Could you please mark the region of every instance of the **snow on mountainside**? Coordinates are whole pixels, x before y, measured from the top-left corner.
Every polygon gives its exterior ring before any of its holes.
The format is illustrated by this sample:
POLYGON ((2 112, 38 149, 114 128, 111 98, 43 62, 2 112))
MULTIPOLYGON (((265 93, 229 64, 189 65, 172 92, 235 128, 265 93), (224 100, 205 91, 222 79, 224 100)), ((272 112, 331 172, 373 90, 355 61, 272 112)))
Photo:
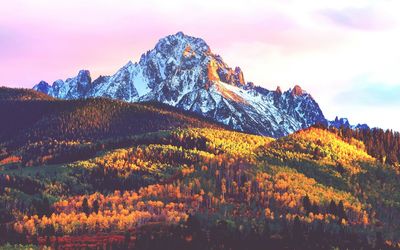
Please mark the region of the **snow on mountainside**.
POLYGON ((108 97, 132 102, 151 101, 157 101, 201 114, 239 130, 268 136, 279 137, 310 126, 316 123, 328 124, 323 114, 315 100, 298 86, 283 93, 279 87, 275 92, 245 82, 243 73, 239 67, 232 69, 225 63, 220 56, 213 53, 203 39, 188 36, 180 32, 159 40, 154 49, 143 54, 138 63, 129 62, 112 76, 101 76, 92 82, 89 71, 83 70, 74 78, 70 78, 65 81, 59 80, 55 81, 52 86, 42 81, 33 88, 57 98, 68 99, 95 97, 108 97))

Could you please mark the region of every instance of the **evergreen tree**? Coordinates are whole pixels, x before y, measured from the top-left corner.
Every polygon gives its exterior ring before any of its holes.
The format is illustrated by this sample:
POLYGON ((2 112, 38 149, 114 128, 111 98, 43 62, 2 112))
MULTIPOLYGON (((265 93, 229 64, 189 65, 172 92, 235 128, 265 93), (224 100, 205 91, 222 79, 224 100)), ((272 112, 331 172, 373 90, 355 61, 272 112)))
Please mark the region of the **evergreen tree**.
POLYGON ((93 203, 92 208, 93 206, 93 211, 97 214, 99 210, 99 204, 98 200, 95 200, 93 203))
POLYGON ((131 239, 131 235, 129 231, 126 231, 124 237, 124 249, 128 249, 129 248, 129 244, 131 239))
POLYGON ((375 249, 385 249, 383 237, 381 232, 377 232, 376 234, 375 249))
POLYGON ((311 209, 314 214, 318 214, 319 212, 319 207, 317 203, 315 201, 312 206, 312 209, 311 209))
POLYGON ((82 205, 82 209, 84 213, 88 216, 90 213, 90 209, 88 203, 88 199, 85 197, 83 200, 82 205))
POLYGON ((339 219, 343 219, 347 220, 347 218, 344 208, 343 201, 340 201, 337 207, 337 216, 339 216, 339 219))
POLYGON ((303 237, 303 231, 302 226, 300 220, 298 216, 296 216, 293 222, 293 227, 292 231, 293 237, 293 244, 294 249, 302 249, 303 237))
POLYGON ((328 211, 330 214, 337 215, 337 206, 334 200, 331 200, 330 205, 329 203, 328 211))
POLYGON ((308 195, 306 195, 303 199, 303 205, 304 209, 308 215, 311 212, 312 208, 311 202, 308 195))
POLYGON ((46 238, 46 245, 47 247, 51 247, 51 240, 49 235, 47 235, 46 238))

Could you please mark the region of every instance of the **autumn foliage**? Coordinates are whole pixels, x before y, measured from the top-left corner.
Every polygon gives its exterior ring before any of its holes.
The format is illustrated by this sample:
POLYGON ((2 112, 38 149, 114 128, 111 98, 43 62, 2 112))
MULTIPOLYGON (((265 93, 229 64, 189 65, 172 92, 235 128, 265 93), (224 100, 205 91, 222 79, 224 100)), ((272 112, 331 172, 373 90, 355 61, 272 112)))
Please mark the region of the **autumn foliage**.
MULTIPOLYGON (((1 191, 0 196, 2 232, 15 236, 15 241, 49 241, 53 246, 74 238, 84 237, 88 241, 99 236, 103 245, 112 242, 123 244, 124 233, 129 241, 126 246, 133 246, 130 235, 139 242, 145 239, 149 230, 152 238, 178 237, 183 245, 204 242, 215 249, 232 239, 225 232, 240 236, 257 243, 257 237, 277 242, 281 239, 299 243, 306 240, 318 242, 315 246, 327 246, 317 240, 320 232, 326 236, 351 235, 344 240, 348 244, 362 240, 368 245, 388 244, 395 245, 400 239, 396 219, 400 218, 400 178, 395 166, 383 165, 369 153, 364 143, 355 139, 344 140, 342 136, 322 128, 310 128, 279 139, 275 139, 226 130, 212 123, 196 124, 197 118, 174 113, 170 110, 148 105, 127 104, 101 100, 77 101, 74 111, 55 115, 38 123, 51 124, 49 138, 43 138, 38 125, 19 137, 20 144, 8 140, 3 146, 0 177, 1 191), (139 117, 151 119, 146 127, 126 114, 133 111, 139 117), (91 117, 91 122, 84 122, 80 117, 91 117), (110 235, 111 241, 103 240, 103 235, 110 235), (158 224, 161 234, 153 233, 158 224), (109 109, 109 102, 116 106, 109 109)), ((339 246, 337 242, 332 241, 330 246, 339 246)))

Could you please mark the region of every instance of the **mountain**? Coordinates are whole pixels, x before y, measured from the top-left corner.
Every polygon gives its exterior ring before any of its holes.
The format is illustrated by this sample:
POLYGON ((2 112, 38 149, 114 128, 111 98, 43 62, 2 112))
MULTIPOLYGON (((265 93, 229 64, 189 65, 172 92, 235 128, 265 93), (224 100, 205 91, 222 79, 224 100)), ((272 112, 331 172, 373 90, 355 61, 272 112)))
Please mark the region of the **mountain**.
POLYGON ((328 121, 328 125, 330 128, 330 126, 338 128, 345 127, 345 128, 358 129, 369 129, 369 127, 367 124, 363 124, 351 125, 348 119, 346 118, 339 118, 336 116, 335 120, 331 121, 328 121))
POLYGON ((89 70, 81 70, 76 77, 55 81, 51 86, 43 81, 34 86, 35 90, 63 99, 73 99, 93 97, 106 97, 131 102, 158 101, 184 110, 191 111, 229 126, 234 129, 261 135, 280 137, 310 126, 316 123, 326 123, 323 113, 312 96, 296 85, 293 89, 283 92, 278 87, 276 91, 272 91, 256 86, 252 83, 246 83, 242 71, 239 67, 231 68, 224 62, 221 56, 214 54, 204 40, 186 35, 179 31, 177 34, 168 36, 160 40, 153 49, 143 54, 137 63, 129 62, 112 76, 102 76, 92 81, 89 70))

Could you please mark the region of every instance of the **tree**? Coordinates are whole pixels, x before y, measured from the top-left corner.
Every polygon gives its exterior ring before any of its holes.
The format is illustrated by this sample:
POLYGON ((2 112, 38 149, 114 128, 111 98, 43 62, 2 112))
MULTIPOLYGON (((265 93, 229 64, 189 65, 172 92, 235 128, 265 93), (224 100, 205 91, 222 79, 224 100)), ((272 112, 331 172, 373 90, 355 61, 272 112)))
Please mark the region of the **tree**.
POLYGON ((31 239, 32 244, 34 245, 38 245, 39 243, 37 235, 33 235, 33 237, 31 239))
POLYGON ((46 238, 46 245, 47 247, 51 247, 51 241, 50 236, 47 235, 46 238))
POLYGON ((97 214, 99 210, 99 204, 98 200, 95 200, 93 203, 92 208, 93 206, 93 211, 97 214))
POLYGON ((131 239, 131 235, 129 231, 126 231, 124 237, 124 249, 128 249, 129 248, 129 244, 131 239))
POLYGON ((88 205, 88 199, 85 197, 82 202, 82 209, 84 213, 88 216, 90 213, 90 209, 88 205))
POLYGON ((343 201, 340 201, 337 207, 337 214, 339 217, 339 219, 343 219, 347 220, 347 218, 344 208, 343 201))
POLYGON ((375 249, 385 249, 384 242, 382 234, 382 232, 377 232, 376 234, 375 249))
POLYGON ((59 237, 55 236, 54 249, 57 250, 59 249, 59 245, 58 238, 59 237))
POLYGON ((308 215, 311 211, 312 207, 311 202, 307 194, 303 199, 303 205, 304 209, 308 215))
POLYGON ((293 229, 292 229, 294 248, 297 249, 302 249, 301 244, 302 246, 303 240, 303 233, 302 226, 300 220, 298 216, 296 216, 293 223, 293 229))
POLYGON ((198 233, 200 230, 201 226, 199 221, 194 215, 190 214, 186 222, 186 224, 190 233, 198 233))
POLYGON ((263 233, 263 238, 266 242, 267 241, 270 239, 271 231, 268 220, 265 220, 264 224, 263 233))
POLYGON ((317 203, 315 202, 313 202, 312 209, 311 209, 313 213, 314 214, 318 214, 319 212, 319 207, 317 203))
POLYGON ((345 169, 342 163, 338 162, 336 164, 336 169, 342 176, 345 172, 345 169))
POLYGON ((328 211, 330 214, 337 215, 337 206, 334 200, 331 200, 330 205, 329 203, 328 211))
POLYGON ((46 225, 46 226, 43 232, 45 236, 49 236, 48 237, 53 235, 55 234, 55 230, 53 225, 51 223, 50 225, 46 225))
POLYGON ((397 163, 398 162, 399 162, 397 155, 397 152, 393 151, 391 153, 390 151, 388 158, 386 159, 386 163, 393 165, 397 163))

